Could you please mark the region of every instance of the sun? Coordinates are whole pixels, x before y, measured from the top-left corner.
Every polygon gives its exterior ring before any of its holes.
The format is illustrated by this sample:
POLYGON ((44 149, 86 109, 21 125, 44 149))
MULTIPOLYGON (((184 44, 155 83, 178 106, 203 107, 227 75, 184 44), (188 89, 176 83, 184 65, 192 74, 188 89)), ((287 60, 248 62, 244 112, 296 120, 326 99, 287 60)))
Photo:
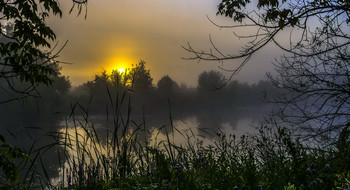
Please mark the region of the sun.
POLYGON ((121 74, 125 72, 125 68, 118 68, 118 72, 121 74))
POLYGON ((106 69, 108 73, 112 73, 114 71, 118 72, 120 74, 124 74, 130 66, 132 62, 130 58, 120 57, 116 57, 118 58, 113 58, 108 61, 109 62, 106 66, 106 69))

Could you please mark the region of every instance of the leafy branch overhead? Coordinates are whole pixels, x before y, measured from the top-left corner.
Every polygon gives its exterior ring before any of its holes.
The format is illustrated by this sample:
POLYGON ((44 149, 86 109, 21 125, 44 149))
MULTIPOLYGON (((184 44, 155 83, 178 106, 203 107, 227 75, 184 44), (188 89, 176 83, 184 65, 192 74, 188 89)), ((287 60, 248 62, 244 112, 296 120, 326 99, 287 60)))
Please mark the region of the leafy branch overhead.
POLYGON ((2 58, 1 63, 3 66, 1 74, 1 78, 11 78, 17 76, 22 80, 31 82, 32 85, 39 83, 51 84, 52 82, 49 76, 55 74, 55 71, 48 66, 55 63, 51 60, 55 57, 51 57, 49 53, 42 50, 44 48, 51 48, 50 41, 55 40, 56 36, 49 26, 44 22, 51 12, 55 15, 63 16, 57 1, 52 0, 48 1, 41 0, 38 4, 35 0, 29 0, 27 1, 2 1, 0 9, 1 13, 3 13, 2 20, 13 22, 12 30, 5 31, 1 31, 1 38, 7 38, 6 42, 0 42, 0 50, 2 58))
MULTIPOLYGON (((300 25, 302 21, 311 17, 315 16, 319 14, 325 14, 325 16, 330 13, 337 13, 333 16, 338 16, 344 14, 348 23, 350 20, 349 14, 350 10, 350 2, 347 0, 336 1, 330 0, 298 1, 284 0, 280 1, 276 0, 259 0, 256 6, 258 10, 257 12, 254 11, 263 22, 262 23, 259 21, 253 23, 266 27, 266 26, 274 28, 278 27, 278 28, 282 29, 285 27, 291 26, 300 25)), ((251 12, 246 11, 247 4, 251 4, 251 0, 223 0, 218 6, 218 10, 217 14, 223 15, 234 19, 234 21, 243 22, 244 19, 248 19, 252 21, 257 21, 251 16, 251 12)))
MULTIPOLYGON (((46 19, 51 16, 57 16, 62 17, 62 13, 58 0, 28 0, 24 1, 6 0, 0 0, 0 76, 0 87, 3 89, 7 88, 8 94, 21 94, 20 98, 28 95, 34 90, 36 85, 43 84, 49 85, 53 83, 53 77, 58 74, 57 65, 58 61, 56 60, 61 49, 55 52, 52 52, 58 47, 50 45, 56 40, 55 32, 46 24, 46 19), (16 80, 29 84, 25 87, 19 87, 15 86, 16 80)), ((80 6, 88 1, 72 1, 74 5, 80 6)), ((66 45, 64 44, 62 48, 66 45)))
POLYGON ((196 50, 190 44, 183 48, 190 53, 190 60, 224 61, 229 60, 241 60, 237 65, 233 65, 233 69, 222 68, 226 71, 231 71, 231 78, 244 67, 255 53, 262 50, 269 52, 267 46, 276 50, 282 50, 283 54, 273 62, 277 72, 268 76, 276 87, 283 89, 285 93, 277 100, 267 99, 278 105, 272 112, 273 120, 277 121, 286 122, 292 127, 296 127, 311 137, 317 137, 321 140, 326 139, 336 140, 338 134, 345 130, 349 122, 348 116, 350 101, 350 90, 349 85, 350 81, 350 59, 349 55, 350 49, 350 0, 303 0, 299 1, 289 0, 261 0, 257 1, 243 0, 222 0, 218 7, 217 14, 233 19, 232 25, 220 25, 209 19, 213 24, 221 29, 232 30, 237 39, 245 42, 240 50, 226 53, 219 49, 210 37, 211 50, 196 50))
MULTIPOLYGON (((333 40, 337 37, 338 43, 337 47, 333 47, 323 50, 326 52, 338 47, 343 47, 349 44, 349 37, 346 31, 349 26, 350 16, 350 2, 347 0, 321 0, 307 1, 281 0, 283 1, 273 0, 260 0, 256 3, 249 0, 223 0, 218 6, 218 15, 222 15, 233 19, 233 25, 220 25, 209 19, 213 24, 222 29, 232 29, 237 38, 247 40, 246 44, 241 50, 232 52, 227 54, 218 48, 210 38, 212 49, 208 50, 196 50, 189 44, 184 48, 192 55, 186 59, 195 60, 222 61, 236 59, 244 59, 239 66, 232 70, 234 73, 238 72, 254 53, 264 48, 266 45, 271 43, 286 52, 306 56, 312 55, 323 52, 317 52, 312 53, 309 48, 310 46, 309 42, 322 37, 329 40, 333 40), (289 39, 291 43, 285 44, 286 38, 276 35, 283 32, 290 32, 291 39, 289 39), (236 29, 244 29, 245 33, 241 34, 236 29), (286 28, 293 28, 293 30, 286 30, 286 28)), ((320 45, 315 43, 310 45, 320 45)))

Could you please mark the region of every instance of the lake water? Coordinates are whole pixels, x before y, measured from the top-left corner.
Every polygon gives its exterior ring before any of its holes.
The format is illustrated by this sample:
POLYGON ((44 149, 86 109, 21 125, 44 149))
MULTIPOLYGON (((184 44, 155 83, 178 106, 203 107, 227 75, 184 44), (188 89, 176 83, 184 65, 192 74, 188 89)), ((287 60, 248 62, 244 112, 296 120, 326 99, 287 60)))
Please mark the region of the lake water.
MULTIPOLYGON (((167 139, 166 133, 177 145, 185 146, 189 139, 194 142, 198 139, 203 141, 204 144, 209 144, 216 133, 233 134, 237 137, 247 133, 253 133, 255 130, 255 126, 259 126, 259 122, 263 120, 265 113, 269 110, 269 106, 259 106, 257 107, 243 107, 221 110, 216 110, 212 109, 196 111, 189 110, 171 111, 167 109, 149 115, 131 114, 130 122, 131 130, 135 129, 136 126, 140 126, 150 132, 143 137, 147 138, 150 145, 155 145, 167 139)), ((12 135, 7 135, 10 143, 15 144, 27 150, 40 148, 51 143, 56 143, 57 132, 64 133, 67 131, 73 138, 76 126, 78 130, 82 130, 82 126, 89 129, 95 128, 98 135, 101 139, 106 139, 107 135, 106 130, 112 130, 115 126, 113 120, 112 114, 108 115, 105 114, 91 115, 86 119, 85 114, 77 114, 73 117, 68 113, 34 113, 20 109, 18 114, 7 114, 3 109, 0 120, 2 134, 6 134, 10 131, 12 135)), ((59 156, 57 150, 53 148, 42 151, 42 159, 45 163, 45 167, 50 177, 56 181, 62 177, 62 172, 61 168, 64 162, 59 156)), ((127 120, 127 115, 123 116, 124 122, 127 120)), ((83 134, 80 138, 84 139, 83 134)))

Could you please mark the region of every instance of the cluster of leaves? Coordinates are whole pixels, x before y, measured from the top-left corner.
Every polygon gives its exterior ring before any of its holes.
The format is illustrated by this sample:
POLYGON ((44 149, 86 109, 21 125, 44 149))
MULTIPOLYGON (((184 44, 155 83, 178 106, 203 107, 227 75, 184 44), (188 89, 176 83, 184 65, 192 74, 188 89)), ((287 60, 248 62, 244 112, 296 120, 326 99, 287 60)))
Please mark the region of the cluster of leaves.
MULTIPOLYGON (((330 12, 336 12, 347 15, 346 21, 349 22, 350 21, 349 12, 350 2, 345 0, 341 1, 325 0, 327 1, 317 0, 309 1, 302 3, 298 3, 294 1, 286 0, 278 1, 280 0, 259 0, 256 5, 259 11, 258 18, 263 20, 265 24, 269 23, 272 24, 268 27, 277 27, 281 29, 289 26, 293 27, 298 24, 303 20, 318 14, 322 14, 330 12)), ((235 21, 241 22, 245 19, 254 20, 250 13, 245 11, 247 7, 247 5, 253 3, 249 0, 223 0, 218 6, 218 10, 217 14, 224 15, 231 18, 235 21)), ((253 23, 259 26, 264 26, 259 22, 255 22, 253 23)))
POLYGON ((1 38, 5 38, 9 41, 0 43, 1 63, 1 78, 10 79, 14 77, 19 77, 21 81, 29 82, 33 85, 38 83, 51 84, 53 80, 49 77, 57 72, 49 65, 54 64, 53 56, 49 53, 43 51, 43 48, 51 48, 50 41, 55 40, 56 36, 49 26, 44 22, 51 12, 52 14, 62 16, 62 13, 56 0, 41 0, 38 2, 34 0, 22 1, 6 1, 2 0, 0 3, 0 11, 3 15, 2 18, 13 23, 12 30, 8 31, 3 31, 3 27, 1 25, 1 38))
MULTIPOLYGON (((26 1, 6 0, 0 0, 0 87, 11 97, 4 100, 0 100, 0 103, 4 103, 25 98, 29 96, 36 96, 35 92, 36 88, 39 84, 51 85, 54 81, 54 79, 59 73, 57 69, 58 63, 57 59, 62 49, 56 50, 57 46, 52 47, 52 43, 56 40, 56 36, 53 30, 47 25, 46 21, 47 17, 56 16, 62 17, 62 12, 58 0, 30 0, 26 1)), ((76 5, 78 6, 79 14, 80 14, 82 5, 86 5, 87 0, 72 0, 73 5, 71 12, 76 5)), ((62 48, 66 45, 65 43, 62 48)))
POLYGON ((15 184, 20 183, 19 178, 19 169, 17 163, 19 161, 26 159, 28 155, 26 154, 19 148, 6 143, 6 141, 5 137, 0 134, 0 167, 1 171, 0 180, 0 188, 10 188, 14 186, 15 184))

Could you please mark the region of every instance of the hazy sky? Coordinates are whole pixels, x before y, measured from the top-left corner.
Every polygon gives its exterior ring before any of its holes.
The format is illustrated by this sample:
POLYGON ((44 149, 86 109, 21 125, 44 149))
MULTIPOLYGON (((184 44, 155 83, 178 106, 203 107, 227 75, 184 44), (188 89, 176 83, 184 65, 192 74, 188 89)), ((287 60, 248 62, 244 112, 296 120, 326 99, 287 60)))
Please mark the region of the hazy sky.
MULTIPOLYGON (((47 21, 56 33, 59 45, 63 45, 65 41, 70 40, 60 55, 60 60, 74 64, 62 64, 62 73, 69 76, 74 86, 93 79, 94 74, 105 69, 109 71, 113 68, 128 67, 139 62, 140 59, 144 60, 147 64, 155 83, 163 76, 168 74, 172 78, 179 83, 185 83, 192 86, 196 86, 198 74, 206 70, 220 70, 221 63, 215 62, 201 62, 184 60, 180 58, 192 56, 180 46, 186 46, 188 42, 195 48, 199 50, 206 50, 210 49, 209 33, 216 45, 226 53, 237 52, 242 44, 233 34, 231 30, 221 30, 210 23, 206 16, 207 15, 218 24, 230 24, 231 20, 216 15, 217 7, 219 0, 146 0, 90 0, 88 5, 87 20, 83 19, 85 12, 77 18, 77 9, 70 16, 68 13, 72 4, 71 0, 60 1, 64 12, 63 19, 54 18, 47 21)), ((264 79, 265 72, 272 70, 271 62, 275 55, 268 52, 262 52, 253 58, 249 64, 234 78, 246 82, 255 82, 260 79, 264 79)), ((223 63, 225 68, 233 68, 239 61, 230 61, 223 63)))

